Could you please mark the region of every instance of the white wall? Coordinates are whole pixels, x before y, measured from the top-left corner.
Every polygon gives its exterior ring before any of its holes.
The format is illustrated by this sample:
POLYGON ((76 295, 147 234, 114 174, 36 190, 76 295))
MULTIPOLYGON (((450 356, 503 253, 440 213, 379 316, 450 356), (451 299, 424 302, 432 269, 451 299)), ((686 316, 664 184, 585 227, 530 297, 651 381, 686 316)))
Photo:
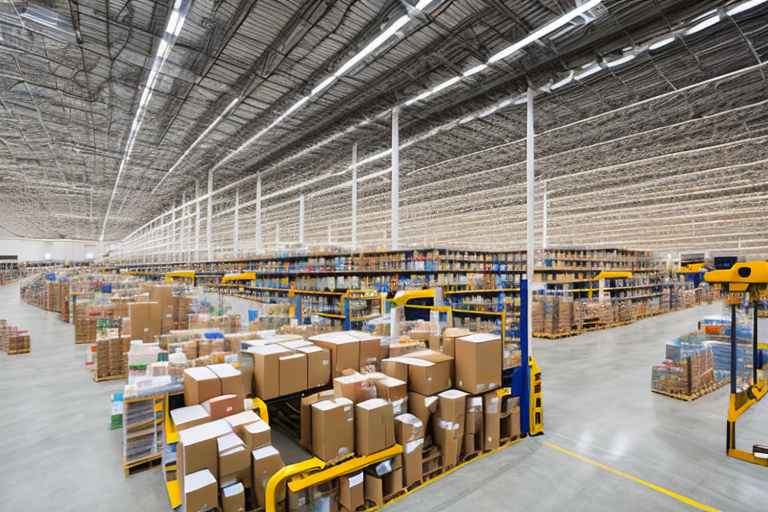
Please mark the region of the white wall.
POLYGON ((16 236, 0 227, 0 255, 16 255, 20 261, 44 261, 46 252, 51 254, 51 260, 62 261, 84 261, 86 253, 93 253, 96 258, 102 256, 109 248, 110 243, 94 241, 30 239, 16 236))

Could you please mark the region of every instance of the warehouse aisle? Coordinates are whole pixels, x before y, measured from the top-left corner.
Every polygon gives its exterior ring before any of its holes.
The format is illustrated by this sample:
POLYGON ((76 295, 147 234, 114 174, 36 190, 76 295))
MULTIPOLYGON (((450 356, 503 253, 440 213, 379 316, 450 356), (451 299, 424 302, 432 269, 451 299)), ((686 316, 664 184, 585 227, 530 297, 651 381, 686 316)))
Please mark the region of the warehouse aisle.
POLYGON ((74 345, 74 327, 59 321, 56 314, 27 305, 19 299, 19 283, 0 287, 0 317, 28 330, 31 334, 32 350, 30 354, 8 356, 0 352, 0 435, 5 441, 0 448, 0 510, 29 510, 134 512, 140 510, 150 512, 168 512, 169 504, 162 476, 157 469, 125 479, 122 466, 122 435, 120 430, 109 431, 111 393, 122 391, 123 385, 121 381, 94 383, 85 367, 86 347, 74 345))
MULTIPOLYGON (((720 305, 712 305, 647 319, 635 324, 561 340, 534 340, 534 353, 543 373, 545 434, 478 461, 389 506, 392 512, 415 510, 423 511, 514 510, 561 511, 565 510, 620 511, 695 510, 691 505, 562 451, 555 446, 713 508, 726 511, 754 511, 768 508, 768 469, 738 461, 725 455, 726 417, 729 395, 725 388, 689 404, 650 392, 651 365, 664 359, 664 341, 696 329, 698 320, 704 315, 721 313, 720 305)), ((768 403, 761 403, 739 420, 738 429, 739 448, 750 449, 753 442, 768 444, 768 403)), ((768 339, 768 321, 760 325, 761 339, 768 339)))

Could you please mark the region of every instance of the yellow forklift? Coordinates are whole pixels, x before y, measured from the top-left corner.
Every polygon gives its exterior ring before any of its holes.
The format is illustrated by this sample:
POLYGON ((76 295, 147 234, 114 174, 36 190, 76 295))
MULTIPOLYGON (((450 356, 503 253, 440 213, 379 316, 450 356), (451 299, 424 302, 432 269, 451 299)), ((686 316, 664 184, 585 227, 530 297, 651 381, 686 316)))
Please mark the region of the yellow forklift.
POLYGON ((736 449, 736 425, 737 419, 765 396, 768 389, 768 367, 765 355, 766 344, 758 343, 758 304, 768 288, 768 262, 760 261, 736 263, 731 269, 716 270, 706 273, 704 277, 706 282, 720 284, 731 292, 726 301, 731 309, 731 321, 730 342, 731 346, 730 387, 730 401, 727 422, 727 454, 732 457, 763 466, 768 466, 768 446, 754 445, 751 453, 736 449), (742 302, 744 292, 748 292, 753 308, 752 352, 753 362, 751 382, 745 382, 741 389, 737 386, 737 333, 736 310, 742 302))

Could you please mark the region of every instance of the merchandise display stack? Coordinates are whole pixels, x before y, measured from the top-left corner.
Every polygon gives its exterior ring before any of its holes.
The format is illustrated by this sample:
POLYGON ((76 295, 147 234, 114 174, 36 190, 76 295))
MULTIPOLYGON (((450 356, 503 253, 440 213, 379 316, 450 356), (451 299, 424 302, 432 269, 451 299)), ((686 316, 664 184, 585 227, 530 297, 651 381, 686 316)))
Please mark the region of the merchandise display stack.
POLYGON ((6 320, 0 320, 0 350, 10 355, 24 354, 31 352, 31 340, 27 331, 19 330, 17 326, 8 324, 6 320))
POLYGON ((109 337, 97 340, 96 347, 95 358, 93 368, 93 380, 98 382, 108 380, 123 379, 127 377, 128 371, 128 358, 127 354, 130 348, 130 339, 127 335, 122 337, 109 337))

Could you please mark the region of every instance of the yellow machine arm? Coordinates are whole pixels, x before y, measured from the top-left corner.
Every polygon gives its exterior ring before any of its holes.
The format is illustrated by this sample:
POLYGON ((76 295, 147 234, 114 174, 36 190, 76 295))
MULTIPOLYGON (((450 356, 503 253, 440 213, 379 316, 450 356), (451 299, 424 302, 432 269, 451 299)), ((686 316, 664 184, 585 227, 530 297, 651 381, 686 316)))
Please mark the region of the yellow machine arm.
POLYGON ((731 269, 717 270, 708 272, 703 276, 706 282, 713 283, 728 284, 729 291, 739 292, 750 291, 751 300, 759 300, 759 297, 765 295, 768 284, 768 262, 760 261, 751 261, 753 262, 737 263, 731 269))

